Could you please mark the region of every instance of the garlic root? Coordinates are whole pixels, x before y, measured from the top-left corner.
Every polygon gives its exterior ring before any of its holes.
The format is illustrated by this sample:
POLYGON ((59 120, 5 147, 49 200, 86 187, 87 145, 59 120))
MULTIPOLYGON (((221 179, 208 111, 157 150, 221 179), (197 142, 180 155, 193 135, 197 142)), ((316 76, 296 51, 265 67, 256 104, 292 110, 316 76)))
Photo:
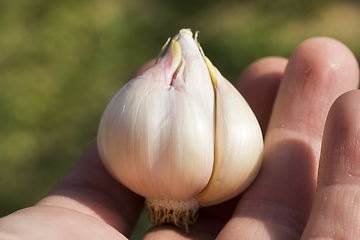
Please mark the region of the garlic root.
POLYGON ((146 199, 145 204, 148 210, 147 215, 151 223, 154 224, 160 225, 163 223, 172 223, 179 227, 185 227, 187 233, 188 231, 189 233, 188 226, 195 223, 198 217, 197 212, 200 206, 199 202, 195 198, 185 201, 181 201, 170 199, 146 199))

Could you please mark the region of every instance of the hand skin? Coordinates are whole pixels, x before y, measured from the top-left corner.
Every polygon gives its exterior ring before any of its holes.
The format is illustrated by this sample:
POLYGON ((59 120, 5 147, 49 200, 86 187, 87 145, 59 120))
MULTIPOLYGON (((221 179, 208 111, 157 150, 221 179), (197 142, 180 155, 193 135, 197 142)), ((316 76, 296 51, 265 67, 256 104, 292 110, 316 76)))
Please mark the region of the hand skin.
MULTIPOLYGON (((236 85, 253 109, 259 121, 265 136, 264 158, 262 167, 256 180, 241 196, 219 205, 201 209, 198 222, 190 227, 190 233, 170 225, 153 228, 143 236, 143 240, 160 239, 257 239, 262 240, 323 239, 360 239, 360 91, 357 90, 359 78, 359 69, 357 61, 349 49, 338 41, 328 38, 312 38, 302 43, 294 52, 289 60, 283 58, 271 57, 261 59, 255 62, 244 71, 236 85)), ((126 239, 130 235, 143 206, 143 198, 136 195, 115 181, 106 171, 100 161, 96 147, 96 142, 92 142, 84 153, 62 180, 55 187, 51 193, 32 207, 20 210, 0 219, 0 240, 14 239, 126 239)))

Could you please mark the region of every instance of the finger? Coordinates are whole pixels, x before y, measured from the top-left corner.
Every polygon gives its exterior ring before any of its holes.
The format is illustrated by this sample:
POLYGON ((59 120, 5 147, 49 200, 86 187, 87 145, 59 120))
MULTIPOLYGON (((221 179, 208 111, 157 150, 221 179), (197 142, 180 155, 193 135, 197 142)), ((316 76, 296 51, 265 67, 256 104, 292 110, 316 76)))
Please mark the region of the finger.
POLYGON ((271 114, 273 105, 281 79, 285 70, 288 60, 284 58, 276 57, 266 57, 255 62, 244 71, 236 84, 236 86, 239 91, 248 102, 255 114, 258 120, 263 133, 265 135, 271 114))
MULTIPOLYGON (((274 57, 268 57, 255 62, 246 69, 240 77, 237 86, 251 106, 256 106, 255 114, 258 114, 263 123, 265 128, 267 124, 267 113, 271 112, 272 104, 273 100, 275 97, 278 86, 287 61, 286 59, 274 57), (262 116, 266 116, 264 121, 262 116), (259 92, 255 91, 259 88, 259 92), (259 108, 263 105, 263 109, 259 108)), ((143 238, 143 240, 158 239, 169 239, 174 238, 179 239, 214 239, 231 216, 238 202, 239 198, 235 198, 218 205, 200 209, 199 214, 199 218, 196 224, 190 226, 190 233, 186 235, 185 230, 177 228, 173 226, 160 227, 156 227, 150 230, 143 238)))
MULTIPOLYGON (((97 148, 96 141, 93 141, 77 162, 67 174, 57 185, 50 194, 36 204, 37 206, 46 205, 61 207, 78 211, 99 219, 105 222, 127 236, 130 234, 141 212, 143 205, 144 199, 127 189, 112 178, 101 162, 97 148)), ((141 74, 154 65, 155 60, 150 60, 137 70, 132 77, 133 78, 141 74)))
POLYGON ((98 219, 110 225, 128 237, 133 227, 137 220, 143 206, 144 199, 129 190, 120 184, 113 178, 112 178, 103 165, 98 154, 96 141, 93 141, 88 147, 84 153, 60 182, 55 187, 50 194, 36 204, 36 206, 55 206, 78 211, 98 219))
POLYGON ((257 178, 253 184, 245 193, 233 217, 221 232, 218 238, 235 239, 298 239, 301 235, 308 218, 314 197, 316 181, 317 166, 323 129, 326 115, 333 101, 340 95, 348 90, 356 88, 358 83, 358 67, 354 57, 347 47, 335 40, 327 38, 313 38, 302 43, 291 56, 278 91, 265 140, 263 165, 257 178))
POLYGON ((107 224, 95 218, 77 211, 60 207, 50 206, 36 206, 28 208, 22 209, 0 219, 0 240, 7 240, 22 239, 31 240, 43 240, 47 239, 56 240, 72 239, 95 240, 101 239, 114 240, 123 240, 127 239, 126 237, 107 224))
POLYGON ((325 129, 320 160, 318 185, 313 209, 302 239, 360 239, 360 194, 360 138, 360 91, 356 90, 345 94, 336 101, 330 110, 325 129))

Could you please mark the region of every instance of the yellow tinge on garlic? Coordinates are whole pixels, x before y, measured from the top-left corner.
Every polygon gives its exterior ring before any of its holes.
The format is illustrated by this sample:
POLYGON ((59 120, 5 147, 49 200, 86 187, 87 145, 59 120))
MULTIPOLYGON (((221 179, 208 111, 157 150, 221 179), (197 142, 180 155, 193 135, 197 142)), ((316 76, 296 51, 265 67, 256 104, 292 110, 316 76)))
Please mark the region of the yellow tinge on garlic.
POLYGON ((188 29, 182 29, 172 40, 164 57, 151 68, 129 82, 116 94, 107 107, 102 117, 98 132, 98 147, 101 158, 108 171, 120 182, 135 193, 145 197, 150 220, 154 223, 172 222, 178 226, 188 226, 196 221, 196 212, 200 206, 209 206, 223 202, 237 195, 246 189, 254 179, 260 167, 262 156, 263 143, 261 130, 255 116, 247 103, 237 90, 220 73, 205 56, 188 29))

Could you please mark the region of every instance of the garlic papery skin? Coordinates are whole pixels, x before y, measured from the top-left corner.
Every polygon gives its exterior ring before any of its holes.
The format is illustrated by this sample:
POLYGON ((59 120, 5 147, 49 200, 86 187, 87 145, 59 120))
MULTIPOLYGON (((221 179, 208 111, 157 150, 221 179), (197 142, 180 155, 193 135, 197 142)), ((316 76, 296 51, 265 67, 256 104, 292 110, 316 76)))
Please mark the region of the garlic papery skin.
POLYGON ((261 130, 257 120, 250 107, 246 101, 232 84, 220 74, 220 73, 204 55, 214 86, 216 99, 216 121, 215 144, 215 160, 212 175, 209 182, 204 190, 196 196, 202 206, 208 206, 218 204, 234 197, 245 190, 255 178, 259 170, 262 160, 263 143, 261 130))
POLYGON ((260 167, 263 143, 261 131, 255 116, 246 101, 240 94, 220 73, 205 56, 190 30, 182 29, 172 40, 165 55, 152 67, 141 75, 131 80, 115 95, 106 108, 99 125, 97 141, 100 156, 105 166, 115 179, 134 192, 146 198, 149 219, 154 223, 172 222, 178 226, 184 226, 188 231, 188 225, 194 223, 197 217, 196 212, 200 206, 208 206, 228 200, 243 191, 254 179, 260 167))

